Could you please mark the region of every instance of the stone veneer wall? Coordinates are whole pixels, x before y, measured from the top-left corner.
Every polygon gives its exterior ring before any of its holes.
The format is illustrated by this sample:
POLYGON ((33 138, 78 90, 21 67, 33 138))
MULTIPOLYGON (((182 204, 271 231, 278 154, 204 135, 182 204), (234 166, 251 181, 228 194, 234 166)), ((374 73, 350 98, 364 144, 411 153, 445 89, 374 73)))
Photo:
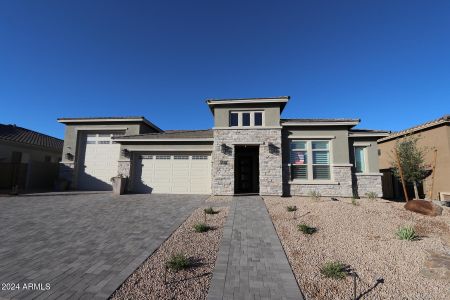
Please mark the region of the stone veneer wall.
POLYGON ((260 144, 259 151, 259 172, 260 176, 259 180, 260 192, 261 195, 282 195, 282 160, 281 137, 281 129, 214 129, 214 146, 212 157, 212 194, 217 195, 230 195, 234 194, 234 145, 239 144, 243 145, 248 144, 260 144), (222 144, 226 145, 227 149, 222 154, 222 144), (269 142, 273 145, 269 147, 269 142))
POLYGON ((323 196, 330 196, 351 197, 353 196, 352 173, 352 166, 336 166, 332 167, 333 177, 334 184, 289 184, 290 179, 289 166, 285 164, 284 168, 284 176, 285 180, 284 191, 285 195, 291 195, 308 196, 311 191, 317 191, 323 196))
POLYGON ((59 167, 59 178, 64 179, 70 182, 69 188, 70 186, 71 188, 74 181, 74 169, 75 163, 73 162, 60 162, 59 167))
POLYGON ((360 197, 365 197, 366 193, 372 192, 376 193, 378 197, 382 197, 383 196, 382 189, 382 185, 381 174, 355 174, 355 188, 357 188, 357 195, 360 197))

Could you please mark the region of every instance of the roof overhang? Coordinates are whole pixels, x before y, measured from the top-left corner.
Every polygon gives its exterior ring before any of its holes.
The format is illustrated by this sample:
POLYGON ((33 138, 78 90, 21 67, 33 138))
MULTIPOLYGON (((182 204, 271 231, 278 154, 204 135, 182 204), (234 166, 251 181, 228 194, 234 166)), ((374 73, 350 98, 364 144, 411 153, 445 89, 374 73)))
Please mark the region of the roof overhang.
POLYGON ((386 132, 385 133, 381 132, 375 132, 369 133, 371 132, 365 133, 353 132, 349 132, 349 137, 380 137, 380 138, 389 136, 390 133, 386 132))
POLYGON ((341 122, 337 121, 323 122, 283 122, 280 124, 283 126, 351 126, 351 127, 355 126, 359 124, 359 120, 357 121, 349 121, 341 122))
POLYGON ((166 139, 148 139, 140 138, 136 139, 124 138, 117 137, 112 139, 116 142, 206 142, 204 141, 209 142, 209 141, 213 142, 215 140, 212 138, 186 138, 166 139))
POLYGON ((241 98, 219 99, 207 99, 206 102, 210 108, 211 112, 215 106, 243 104, 254 104, 271 103, 275 103, 280 105, 281 112, 282 112, 286 104, 289 100, 291 96, 282 96, 278 97, 274 97, 254 98, 241 98))
POLYGON ((157 126, 149 121, 144 117, 140 117, 118 118, 105 118, 99 117, 101 118, 97 118, 93 117, 95 118, 59 118, 56 120, 60 123, 67 124, 71 124, 94 123, 99 123, 97 124, 113 122, 114 123, 125 123, 136 122, 145 124, 159 132, 160 132, 164 131, 157 126))

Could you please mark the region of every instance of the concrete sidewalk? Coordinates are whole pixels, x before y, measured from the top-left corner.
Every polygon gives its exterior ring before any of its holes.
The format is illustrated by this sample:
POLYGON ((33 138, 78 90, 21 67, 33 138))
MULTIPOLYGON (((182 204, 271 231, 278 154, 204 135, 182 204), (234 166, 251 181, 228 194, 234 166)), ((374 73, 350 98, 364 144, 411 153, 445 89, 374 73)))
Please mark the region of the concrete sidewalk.
POLYGON ((246 196, 244 197, 234 197, 230 210, 219 252, 208 296, 209 300, 224 299, 303 299, 302 295, 264 203, 260 196, 246 196))

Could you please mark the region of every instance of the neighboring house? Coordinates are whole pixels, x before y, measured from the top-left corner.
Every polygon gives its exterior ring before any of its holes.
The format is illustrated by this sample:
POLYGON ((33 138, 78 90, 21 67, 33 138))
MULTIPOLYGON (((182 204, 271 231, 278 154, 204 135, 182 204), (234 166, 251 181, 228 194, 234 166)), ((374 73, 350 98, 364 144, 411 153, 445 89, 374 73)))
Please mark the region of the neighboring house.
MULTIPOLYGON (((440 197, 450 199, 450 114, 440 118, 409 129, 394 133, 378 141, 380 152, 379 161, 380 159, 380 169, 383 173, 383 191, 386 198, 398 199, 403 198, 403 191, 399 180, 394 177, 391 170, 392 164, 394 160, 393 150, 395 145, 398 140, 407 136, 419 137, 418 145, 427 149, 425 157, 425 162, 429 167, 430 174, 419 189, 421 196, 436 199, 440 197), (435 148, 437 150, 434 177, 434 183, 432 183, 433 176, 432 171, 434 163, 435 148)), ((414 195, 413 188, 410 184, 407 191, 410 198, 414 195)))
POLYGON ((80 118, 60 118, 59 122, 66 124, 66 128, 61 175, 72 183, 72 189, 111 189, 110 178, 118 174, 129 177, 127 191, 142 193, 189 193, 223 195, 231 195, 241 193, 257 193, 263 195, 307 195, 312 191, 317 191, 324 195, 350 197, 355 194, 363 195, 368 192, 374 192, 381 197, 381 176, 379 172, 376 140, 387 135, 385 131, 357 130, 352 128, 360 123, 360 119, 281 119, 281 114, 290 97, 270 98, 206 100, 214 118, 214 128, 206 130, 162 130, 142 117, 80 118))
POLYGON ((58 163, 61 159, 63 146, 63 141, 59 139, 34 131, 14 125, 10 125, 0 124, 0 190, 6 190, 10 191, 15 185, 24 190, 52 189, 55 180, 58 174, 58 163))

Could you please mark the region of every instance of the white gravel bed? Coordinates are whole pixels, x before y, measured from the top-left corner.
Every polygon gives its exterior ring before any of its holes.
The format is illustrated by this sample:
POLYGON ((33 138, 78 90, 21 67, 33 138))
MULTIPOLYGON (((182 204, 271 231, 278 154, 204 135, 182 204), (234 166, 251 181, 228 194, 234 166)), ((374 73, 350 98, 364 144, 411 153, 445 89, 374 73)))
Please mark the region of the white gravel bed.
POLYGON ((363 299, 450 299, 449 282, 426 278, 420 274, 429 253, 449 253, 450 221, 450 210, 445 208, 442 216, 429 217, 406 211, 403 207, 404 203, 397 203, 379 199, 375 200, 362 199, 358 200, 359 206, 352 205, 350 200, 333 201, 329 198, 315 201, 307 197, 282 198, 278 197, 265 197, 265 202, 299 284, 307 299, 353 299, 353 282, 351 277, 339 280, 325 278, 320 272, 322 265, 329 261, 339 261, 352 267, 358 274, 361 279, 358 283, 358 295, 364 294, 363 299), (421 238, 415 241, 404 241, 397 239, 395 233, 398 228, 405 225, 413 225, 421 238), (318 229, 313 235, 305 235, 297 229, 297 225, 303 223, 318 229), (293 213, 285 211, 288 205, 298 206, 297 219, 293 220, 293 213), (385 281, 369 291, 374 285, 378 277, 382 277, 385 281))
POLYGON ((204 222, 204 216, 203 207, 196 210, 128 279, 119 287, 111 297, 111 299, 206 299, 220 243, 223 233, 223 228, 228 212, 228 207, 215 207, 213 208, 220 213, 207 215, 207 224, 214 229, 203 233, 198 233, 194 231, 193 225, 200 222, 204 222), (177 272, 169 271, 165 273, 165 264, 172 254, 183 253, 197 263, 191 268, 177 272), (164 278, 166 273, 166 284, 164 278))

